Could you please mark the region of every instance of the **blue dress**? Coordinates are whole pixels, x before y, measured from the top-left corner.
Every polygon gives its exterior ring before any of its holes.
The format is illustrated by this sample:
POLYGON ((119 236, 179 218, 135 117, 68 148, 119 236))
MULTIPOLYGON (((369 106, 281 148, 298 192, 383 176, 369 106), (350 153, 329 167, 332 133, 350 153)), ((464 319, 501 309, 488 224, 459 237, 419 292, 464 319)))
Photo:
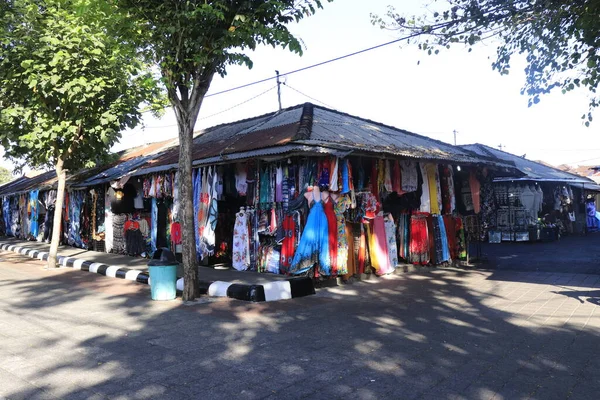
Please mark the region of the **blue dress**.
POLYGON ((311 208, 303 231, 298 245, 294 254, 290 269, 290 274, 301 274, 307 271, 317 263, 319 264, 319 269, 325 275, 329 275, 331 271, 331 265, 328 235, 329 237, 327 217, 324 210, 322 200, 316 201, 313 194, 313 204, 311 208))

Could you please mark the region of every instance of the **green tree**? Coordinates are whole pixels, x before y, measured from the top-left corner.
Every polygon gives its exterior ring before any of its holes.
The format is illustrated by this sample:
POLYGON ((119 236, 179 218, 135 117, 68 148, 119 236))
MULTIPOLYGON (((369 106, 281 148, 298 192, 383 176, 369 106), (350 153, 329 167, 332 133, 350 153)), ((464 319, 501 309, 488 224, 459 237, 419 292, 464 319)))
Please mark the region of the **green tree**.
POLYGON ((454 44, 461 44, 470 50, 476 43, 485 42, 497 45, 497 56, 491 67, 503 74, 509 74, 512 55, 525 53, 527 64, 525 69, 526 81, 520 93, 528 95, 530 105, 540 102, 540 96, 558 88, 564 93, 581 87, 589 91, 589 109, 582 117, 588 127, 592 119, 592 112, 600 103, 596 90, 600 81, 600 0, 445 0, 430 6, 430 15, 406 17, 390 7, 385 17, 372 16, 372 22, 384 28, 398 30, 401 35, 416 35, 419 48, 430 54, 437 54, 441 49, 449 48, 454 44))
MULTIPOLYGON (((58 190, 54 226, 60 227, 67 171, 73 171, 102 161, 124 128, 136 126, 141 117, 139 109, 142 100, 152 98, 158 91, 155 80, 132 47, 125 46, 120 38, 111 34, 112 27, 119 26, 119 15, 114 7, 109 7, 104 1, 86 0, 13 0, 0 6, 0 18, 3 22, 0 32, 0 142, 9 157, 16 160, 25 159, 31 167, 54 167, 58 178, 58 190)), ((60 232, 58 228, 53 231, 48 267, 55 267, 60 232)))
POLYGON ((242 1, 222 0, 114 0, 121 7, 129 12, 139 25, 135 32, 149 32, 148 36, 137 36, 140 48, 147 51, 148 60, 157 63, 178 123, 180 150, 179 163, 183 252, 184 282, 183 301, 192 300, 198 296, 198 282, 195 247, 192 187, 192 150, 193 130, 205 95, 215 74, 225 76, 227 66, 234 64, 252 67, 252 61, 244 50, 253 50, 260 44, 285 47, 298 54, 302 53, 301 43, 287 30, 286 24, 299 20, 314 13, 322 5, 320 0, 246 0, 242 1))
POLYGON ((12 172, 6 168, 2 167, 0 167, 0 184, 3 184, 8 182, 12 180, 13 179, 12 172))

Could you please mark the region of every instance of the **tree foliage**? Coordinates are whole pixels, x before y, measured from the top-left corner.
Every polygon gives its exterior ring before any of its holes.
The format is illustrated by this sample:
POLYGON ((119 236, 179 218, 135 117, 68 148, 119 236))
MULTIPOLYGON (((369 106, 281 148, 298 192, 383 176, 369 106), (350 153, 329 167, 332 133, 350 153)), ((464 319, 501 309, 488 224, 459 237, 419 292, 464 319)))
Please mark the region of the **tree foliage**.
POLYGON ((147 59, 158 66, 178 123, 180 146, 179 170, 180 174, 180 193, 183 230, 184 300, 193 300, 198 294, 192 200, 192 144, 193 130, 205 95, 215 74, 225 76, 228 65, 245 65, 252 68, 252 62, 247 50, 254 50, 259 44, 286 48, 298 54, 302 53, 301 42, 287 29, 287 24, 313 14, 322 5, 320 0, 246 0, 242 1, 222 0, 111 0, 129 14, 136 27, 130 36, 138 41, 138 47, 145 52, 147 59))
POLYGON ((0 167, 0 184, 3 184, 8 182, 12 180, 13 179, 12 172, 8 169, 4 167, 0 167))
MULTIPOLYGON (((31 167, 54 167, 58 180, 58 191, 53 226, 60 227, 67 170, 74 170, 102 161, 118 138, 122 129, 135 126, 141 119, 139 108, 142 101, 155 98, 159 91, 157 84, 137 50, 117 33, 124 25, 124 16, 114 7, 102 0, 11 0, 0 5, 0 20, 4 22, 0 29, 0 141, 10 159, 23 160, 31 167)), ((56 266, 56 257, 61 230, 54 228, 48 261, 49 268, 56 266)))
POLYGON ((0 8, 0 19, 6 23, 0 33, 0 141, 11 158, 24 158, 31 167, 53 166, 62 158, 66 169, 76 169, 101 159, 115 142, 124 128, 136 126, 140 119, 139 104, 156 92, 155 82, 136 53, 128 50, 118 42, 118 38, 109 35, 100 22, 99 13, 104 12, 104 20, 113 19, 114 14, 96 9, 93 18, 87 18, 87 9, 94 1, 40 0, 14 0, 0 8))
POLYGON ((385 17, 372 16, 373 22, 384 28, 398 30, 401 34, 416 35, 419 48, 430 54, 436 54, 441 50, 455 44, 465 45, 470 51, 472 46, 481 42, 489 42, 497 45, 497 56, 491 67, 502 74, 508 74, 514 54, 525 54, 527 63, 525 70, 526 78, 522 93, 528 95, 530 105, 540 102, 540 95, 548 93, 558 88, 564 93, 580 87, 589 91, 589 111, 582 116, 587 126, 592 120, 592 112, 599 104, 600 99, 597 93, 597 88, 600 81, 600 0, 446 0, 438 2, 434 0, 433 8, 428 15, 409 17, 402 15, 391 6, 385 17))

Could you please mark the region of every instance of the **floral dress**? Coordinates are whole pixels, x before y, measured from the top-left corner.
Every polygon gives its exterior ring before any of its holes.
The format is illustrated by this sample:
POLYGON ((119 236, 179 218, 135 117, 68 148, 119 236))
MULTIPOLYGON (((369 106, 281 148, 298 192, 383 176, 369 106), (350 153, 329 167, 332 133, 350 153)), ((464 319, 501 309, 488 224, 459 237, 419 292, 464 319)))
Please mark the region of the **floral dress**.
POLYGON ((246 212, 240 212, 236 214, 236 219, 234 227, 232 257, 232 264, 235 269, 240 271, 248 269, 250 262, 250 255, 248 227, 248 218, 246 212))
POLYGON ((344 275, 348 273, 348 242, 346 232, 346 222, 344 213, 351 205, 351 200, 349 196, 341 196, 334 205, 334 210, 337 222, 337 259, 338 275, 344 275))
POLYGON ((398 264, 398 252, 396 238, 396 225, 393 218, 391 214, 386 216, 384 221, 385 227, 386 241, 387 239, 388 254, 390 262, 390 267, 395 268, 398 264))

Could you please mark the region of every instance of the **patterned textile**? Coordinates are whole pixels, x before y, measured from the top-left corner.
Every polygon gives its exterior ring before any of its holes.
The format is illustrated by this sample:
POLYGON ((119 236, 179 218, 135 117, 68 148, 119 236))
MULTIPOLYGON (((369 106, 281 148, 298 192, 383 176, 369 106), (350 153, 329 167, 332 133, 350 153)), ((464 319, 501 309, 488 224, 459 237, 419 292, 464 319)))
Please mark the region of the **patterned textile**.
POLYGON ((402 185, 401 186, 403 192, 412 192, 417 191, 418 180, 417 169, 417 163, 412 161, 400 161, 402 185))
POLYGON ((481 209, 480 206, 480 188, 481 186, 479 181, 476 176, 475 171, 471 170, 469 178, 469 184, 473 205, 474 213, 479 214, 481 209))
MULTIPOLYGON (((497 226, 496 209, 497 211, 496 199, 494 195, 494 190, 492 184, 491 179, 487 179, 482 182, 480 189, 481 205, 481 215, 483 226, 483 235, 486 236, 489 228, 497 226)), ((533 221, 537 221, 537 209, 532 211, 536 217, 533 221)), ((537 194, 537 190, 533 192, 537 194)))
POLYGON ((39 226, 38 225, 39 209, 38 202, 39 190, 32 190, 29 195, 30 217, 31 221, 29 233, 36 239, 38 235, 38 230, 39 226))
POLYGON ((445 165, 440 167, 441 171, 440 176, 440 180, 442 195, 442 205, 443 203, 442 212, 444 214, 451 214, 456 208, 456 199, 454 186, 453 169, 451 165, 445 165))
POLYGON ((198 260, 201 256, 200 237, 201 239, 200 229, 204 222, 204 217, 206 210, 206 206, 203 202, 203 195, 202 191, 203 187, 203 176, 201 169, 195 169, 193 175, 193 189, 194 223, 194 234, 196 253, 198 260))
MULTIPOLYGON (((444 262, 444 255, 442 237, 442 233, 440 228, 440 224, 437 216, 432 216, 431 224, 433 229, 433 235, 434 251, 431 252, 431 262, 436 265, 444 262)), ((445 237, 445 233, 443 236, 445 237)))
POLYGON ((317 263, 319 264, 319 269, 328 276, 331 269, 331 265, 328 236, 329 237, 327 217, 324 210, 322 200, 313 198, 313 204, 311 208, 299 243, 294 255, 290 271, 293 274, 300 274, 306 272, 317 263))
POLYGON ((10 198, 8 197, 4 197, 2 201, 3 201, 3 210, 2 216, 4 221, 5 227, 5 232, 7 236, 11 236, 14 234, 11 228, 11 217, 10 198))
POLYGON ((346 230, 346 220, 344 214, 351 204, 351 199, 347 196, 340 196, 334 206, 334 210, 337 223, 337 260, 338 274, 343 275, 348 274, 348 263, 349 245, 346 230))
POLYGON ((68 215, 68 244, 77 247, 83 247, 83 244, 81 234, 81 224, 82 208, 85 198, 85 191, 81 190, 69 192, 68 215))
POLYGON ((142 235, 141 231, 138 229, 126 229, 124 237, 125 237, 126 249, 127 254, 132 255, 139 255, 145 252, 145 242, 142 235))
POLYGON ((214 255, 216 240, 215 234, 218 217, 217 184, 217 180, 216 167, 208 167, 207 171, 205 191, 203 191, 203 202, 207 201, 208 203, 206 218, 204 228, 201 232, 201 258, 214 255))
POLYGON ((250 264, 250 248, 248 220, 248 214, 243 211, 236 214, 233 237, 232 256, 232 264, 234 268, 241 271, 249 268, 250 264))
POLYGON ((414 264, 426 265, 429 261, 429 242, 427 222, 427 215, 424 213, 418 213, 411 216, 410 233, 410 261, 414 264))
POLYGON ((447 240, 450 258, 455 260, 458 259, 458 245, 457 238, 456 225, 455 218, 450 215, 444 215, 443 220, 446 233, 447 240))
POLYGON ((431 202, 429 182, 426 165, 422 163, 419 163, 419 166, 422 177, 422 189, 420 211, 428 213, 431 212, 431 202))
POLYGON ((125 214, 114 214, 112 218, 113 222, 113 241, 112 252, 119 254, 124 254, 126 249, 126 244, 124 234, 124 225, 126 221, 127 217, 125 214))
POLYGON ((281 252, 281 256, 280 269, 282 273, 287 274, 292 264, 296 242, 296 223, 293 216, 289 215, 284 218, 283 223, 283 230, 285 236, 283 240, 281 252))
POLYGON ((446 262, 450 260, 450 254, 449 243, 445 226, 443 217, 439 215, 437 217, 437 225, 440 232, 442 253, 441 262, 446 262))
POLYGON ((440 185, 440 180, 438 168, 435 164, 425 164, 425 170, 426 170, 429 189, 430 200, 431 214, 440 214, 442 210, 442 199, 440 185))
POLYGON ((370 253, 373 268, 374 268, 377 275, 383 275, 392 272, 394 268, 390 264, 384 220, 382 216, 377 216, 373 222, 373 230, 370 242, 370 253))
POLYGON ((398 232, 397 237, 398 237, 399 251, 399 257, 405 260, 409 260, 410 232, 410 220, 411 222, 410 214, 406 213, 399 214, 397 228, 398 232))
POLYGON ((393 218, 391 214, 386 216, 384 223, 385 223, 385 231, 387 243, 389 260, 390 260, 390 267, 395 268, 398 264, 398 253, 397 246, 396 229, 396 225, 393 218))
POLYGON ((343 278, 347 279, 354 275, 358 272, 357 265, 356 239, 356 235, 354 233, 354 227, 357 225, 347 222, 345 228, 346 240, 348 244, 347 253, 347 258, 346 262, 347 266, 347 271, 343 278))
MULTIPOLYGON (((151 251, 154 253, 157 249, 157 239, 158 217, 158 209, 157 200, 154 196, 151 201, 151 225, 150 223, 151 251)), ((116 226, 115 228, 115 234, 116 232, 116 226)))
POLYGON ((336 157, 331 160, 331 165, 330 170, 331 172, 329 188, 332 192, 336 192, 339 191, 339 165, 338 160, 340 160, 336 157))

